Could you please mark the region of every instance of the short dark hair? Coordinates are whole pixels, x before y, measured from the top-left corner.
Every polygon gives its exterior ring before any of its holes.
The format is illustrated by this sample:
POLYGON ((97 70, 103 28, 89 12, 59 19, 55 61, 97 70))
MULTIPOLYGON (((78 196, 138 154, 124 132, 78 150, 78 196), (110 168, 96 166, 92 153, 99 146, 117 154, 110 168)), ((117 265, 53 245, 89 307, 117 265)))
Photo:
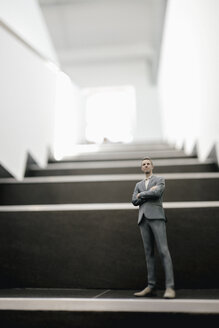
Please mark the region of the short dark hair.
POLYGON ((141 163, 145 160, 149 160, 153 166, 153 162, 151 158, 150 157, 146 157, 144 158, 143 158, 141 163))

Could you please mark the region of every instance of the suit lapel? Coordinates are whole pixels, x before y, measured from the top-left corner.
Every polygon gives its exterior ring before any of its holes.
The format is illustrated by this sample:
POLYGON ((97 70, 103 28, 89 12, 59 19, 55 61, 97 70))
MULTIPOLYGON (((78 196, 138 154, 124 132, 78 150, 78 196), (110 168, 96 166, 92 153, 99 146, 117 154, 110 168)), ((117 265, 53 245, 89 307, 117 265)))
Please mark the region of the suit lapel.
POLYGON ((142 180, 141 185, 141 186, 144 192, 145 190, 146 192, 145 180, 142 180))
POLYGON ((151 188, 154 180, 154 176, 152 176, 149 180, 149 181, 147 189, 148 190, 151 188))
POLYGON ((141 187, 143 191, 148 191, 152 186, 155 178, 154 174, 149 180, 148 186, 146 190, 145 182, 145 178, 143 181, 142 179, 141 186, 141 187))

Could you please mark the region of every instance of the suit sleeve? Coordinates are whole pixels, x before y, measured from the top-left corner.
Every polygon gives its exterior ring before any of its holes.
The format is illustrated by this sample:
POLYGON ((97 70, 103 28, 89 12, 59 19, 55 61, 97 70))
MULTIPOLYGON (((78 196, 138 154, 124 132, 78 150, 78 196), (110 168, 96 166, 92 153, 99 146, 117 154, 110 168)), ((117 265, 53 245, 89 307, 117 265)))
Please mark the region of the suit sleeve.
POLYGON ((140 204, 144 203, 144 200, 139 198, 137 198, 137 195, 139 192, 138 184, 136 184, 132 197, 132 204, 135 206, 142 205, 140 204))
POLYGON ((144 201, 148 199, 157 199, 161 197, 165 189, 165 180, 162 178, 161 177, 156 185, 156 190, 151 190, 140 192, 140 194, 139 198, 144 201))

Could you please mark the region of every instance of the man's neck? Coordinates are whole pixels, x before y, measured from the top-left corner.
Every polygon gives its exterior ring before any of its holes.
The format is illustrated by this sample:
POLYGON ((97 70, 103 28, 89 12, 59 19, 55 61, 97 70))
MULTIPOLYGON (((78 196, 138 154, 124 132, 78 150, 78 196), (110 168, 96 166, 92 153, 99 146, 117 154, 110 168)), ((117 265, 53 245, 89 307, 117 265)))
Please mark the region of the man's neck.
POLYGON ((153 173, 152 171, 151 173, 147 174, 146 172, 146 177, 147 179, 154 174, 153 173))

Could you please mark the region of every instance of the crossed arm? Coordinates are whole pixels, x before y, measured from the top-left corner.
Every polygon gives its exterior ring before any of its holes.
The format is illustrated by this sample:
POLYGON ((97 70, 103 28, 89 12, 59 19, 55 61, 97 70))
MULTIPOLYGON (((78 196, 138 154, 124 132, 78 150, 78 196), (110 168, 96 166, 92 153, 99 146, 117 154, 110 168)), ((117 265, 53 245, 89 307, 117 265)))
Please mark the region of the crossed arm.
POLYGON ((142 204, 149 199, 156 199, 161 197, 165 188, 165 184, 164 179, 163 179, 159 181, 159 183, 155 186, 151 187, 149 190, 141 192, 139 192, 138 185, 138 183, 135 187, 132 197, 132 202, 134 206, 137 206, 142 204))

